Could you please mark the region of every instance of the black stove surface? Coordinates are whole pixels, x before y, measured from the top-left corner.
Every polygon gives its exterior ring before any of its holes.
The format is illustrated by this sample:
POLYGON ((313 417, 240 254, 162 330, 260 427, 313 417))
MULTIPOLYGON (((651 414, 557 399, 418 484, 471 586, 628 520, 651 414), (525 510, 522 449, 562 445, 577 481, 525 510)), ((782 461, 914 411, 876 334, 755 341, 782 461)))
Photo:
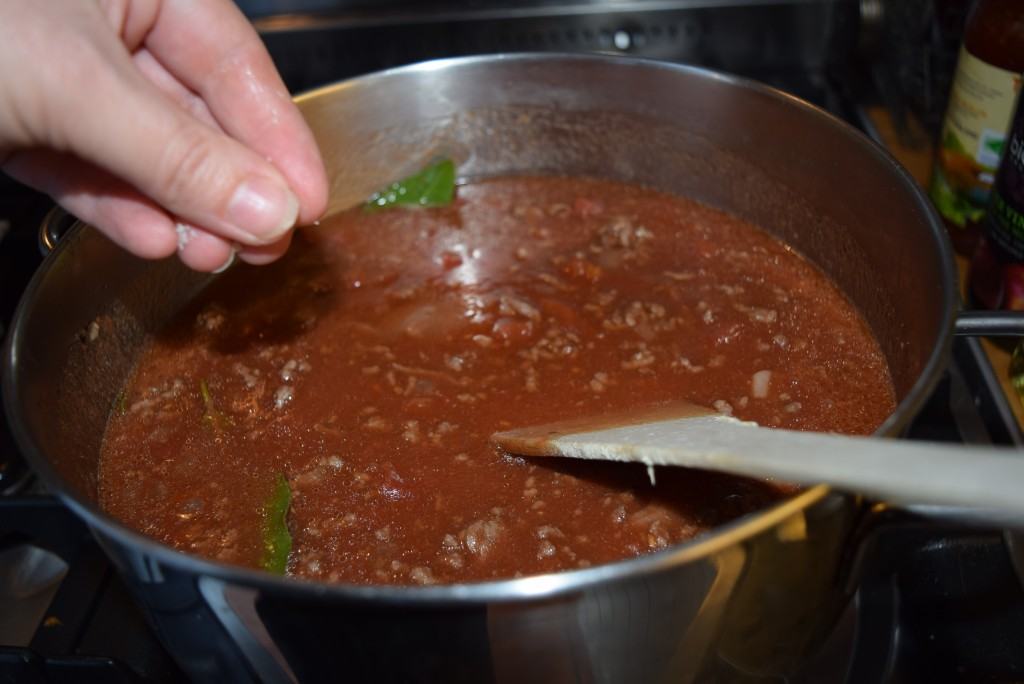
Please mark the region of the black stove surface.
POLYGON ((183 681, 183 677, 132 600, 125 587, 83 523, 55 499, 43 495, 0 498, 0 596, 5 616, 0 619, 0 682, 95 682, 99 683, 164 682, 183 681))
MULTIPOLYGON (((0 339, 4 339, 17 304, 31 277, 42 260, 37 244, 36 228, 53 204, 49 199, 16 183, 0 172, 0 339)), ((0 495, 9 494, 24 488, 28 481, 29 474, 17 452, 5 417, 0 415, 0 495)))

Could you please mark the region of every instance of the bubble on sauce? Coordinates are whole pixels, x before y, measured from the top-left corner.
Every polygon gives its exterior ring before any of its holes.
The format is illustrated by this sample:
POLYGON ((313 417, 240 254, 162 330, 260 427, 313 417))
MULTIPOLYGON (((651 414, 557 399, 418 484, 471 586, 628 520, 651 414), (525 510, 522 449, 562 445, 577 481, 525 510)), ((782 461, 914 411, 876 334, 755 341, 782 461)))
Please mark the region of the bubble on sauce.
POLYGON ((383 498, 389 501, 397 501, 408 497, 409 495, 407 492, 397 487, 383 485, 378 489, 383 498))
POLYGON ((541 559, 553 556, 557 550, 554 544, 546 540, 542 540, 539 545, 537 554, 537 558, 541 559))
POLYGON ((623 523, 626 519, 627 513, 624 505, 619 505, 612 511, 611 518, 614 523, 623 523))
POLYGON ((232 367, 235 372, 241 377, 247 389, 252 389, 256 387, 259 381, 260 371, 259 369, 252 369, 240 362, 235 362, 232 367))
POLYGON ((445 365, 451 370, 457 373, 463 372, 467 365, 467 359, 465 355, 453 354, 451 355, 445 355, 445 365))
POLYGON ((294 389, 289 385, 284 385, 277 389, 274 395, 274 404, 276 409, 281 409, 293 400, 294 396, 294 389))
POLYGON ((465 528, 460 534, 467 552, 485 559, 493 550, 502 536, 505 528, 502 522, 494 517, 475 521, 465 528))
POLYGON ((434 584, 436 581, 433 574, 429 568, 421 566, 413 567, 409 574, 410 579, 416 584, 425 585, 434 584))

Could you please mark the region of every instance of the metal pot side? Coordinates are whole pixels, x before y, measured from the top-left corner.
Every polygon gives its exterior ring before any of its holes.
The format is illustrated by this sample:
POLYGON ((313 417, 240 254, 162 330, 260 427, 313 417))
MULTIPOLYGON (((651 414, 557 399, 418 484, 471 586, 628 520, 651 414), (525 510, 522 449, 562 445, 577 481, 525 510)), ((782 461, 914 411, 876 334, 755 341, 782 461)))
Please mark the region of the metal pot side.
MULTIPOLYGON (((128 256, 88 227, 78 226, 53 251, 24 295, 5 352, 4 401, 18 441, 46 485, 86 519, 186 672, 197 680, 288 681, 346 676, 379 680, 512 681, 536 680, 655 681, 743 680, 799 674, 846 600, 842 554, 859 515, 856 503, 821 486, 679 547, 626 562, 567 573, 483 584, 416 588, 329 586, 288 580, 187 556, 139 535, 105 516, 95 504, 96 462, 107 416, 146 336, 210 282, 170 260, 152 264, 128 256)), ((878 432, 897 436, 936 383, 948 356, 956 297, 952 257, 941 226, 909 176, 887 155, 856 131, 810 105, 760 85, 689 67, 610 57, 518 55, 445 60, 392 70, 317 90, 297 99, 318 140, 332 181, 332 212, 360 202, 374 190, 441 155, 453 157, 466 178, 525 172, 599 176, 645 184, 720 207, 769 229, 820 266, 860 309, 879 340, 892 370, 899 406, 878 432)))

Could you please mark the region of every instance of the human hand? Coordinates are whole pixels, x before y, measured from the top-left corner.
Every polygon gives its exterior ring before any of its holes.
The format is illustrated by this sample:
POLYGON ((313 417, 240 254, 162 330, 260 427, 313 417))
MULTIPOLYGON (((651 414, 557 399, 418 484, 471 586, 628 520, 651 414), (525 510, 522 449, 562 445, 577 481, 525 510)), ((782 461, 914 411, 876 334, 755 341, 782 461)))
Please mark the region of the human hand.
POLYGON ((327 180, 315 142, 253 28, 230 0, 1 0, 0 5, 0 168, 20 181, 50 194, 67 210, 98 228, 120 245, 143 258, 162 258, 177 252, 184 263, 197 270, 212 271, 228 266, 235 253, 249 263, 269 263, 286 251, 294 224, 312 222, 326 209, 327 180))

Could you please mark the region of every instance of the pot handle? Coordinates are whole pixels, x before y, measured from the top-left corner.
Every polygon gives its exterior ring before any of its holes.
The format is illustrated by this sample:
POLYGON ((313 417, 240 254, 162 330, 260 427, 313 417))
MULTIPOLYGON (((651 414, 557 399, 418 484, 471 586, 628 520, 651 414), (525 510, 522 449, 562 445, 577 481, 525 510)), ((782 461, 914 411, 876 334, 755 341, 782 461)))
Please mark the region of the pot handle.
POLYGON ((45 258, 53 250, 64 234, 73 226, 77 219, 59 206, 55 206, 47 212, 40 225, 38 237, 38 243, 40 251, 45 258))
POLYGON ((1001 311, 967 310, 959 313, 955 322, 954 333, 959 336, 983 337, 1024 337, 1024 311, 1001 311))

